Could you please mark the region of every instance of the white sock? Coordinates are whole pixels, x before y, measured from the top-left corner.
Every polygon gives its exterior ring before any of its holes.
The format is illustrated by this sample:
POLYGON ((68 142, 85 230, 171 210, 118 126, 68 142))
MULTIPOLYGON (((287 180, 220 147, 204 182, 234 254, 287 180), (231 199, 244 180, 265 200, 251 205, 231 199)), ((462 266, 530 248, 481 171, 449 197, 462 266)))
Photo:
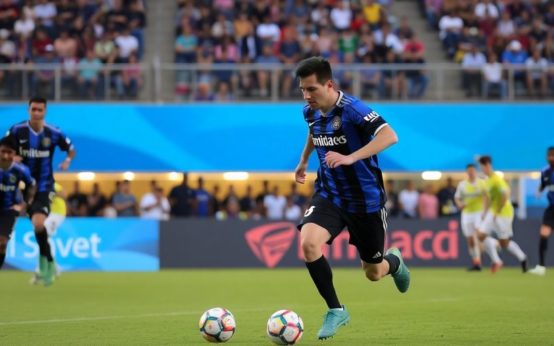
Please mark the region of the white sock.
POLYGON ((468 251, 471 259, 474 259, 475 257, 475 248, 473 247, 468 247, 468 251))
POLYGON ((345 309, 342 307, 340 308, 333 308, 329 310, 336 311, 342 311, 345 309))
POLYGON ((490 257, 493 263, 502 263, 499 256, 497 251, 497 247, 496 247, 498 242, 494 238, 490 237, 487 237, 484 241, 485 249, 487 253, 490 257))
POLYGON ((474 256, 472 257, 474 260, 478 260, 480 263, 481 256, 480 245, 479 247, 478 241, 476 241, 473 248, 474 256))
POLYGON ((512 241, 510 241, 507 248, 509 252, 515 256, 520 262, 524 261, 527 257, 516 242, 512 241))

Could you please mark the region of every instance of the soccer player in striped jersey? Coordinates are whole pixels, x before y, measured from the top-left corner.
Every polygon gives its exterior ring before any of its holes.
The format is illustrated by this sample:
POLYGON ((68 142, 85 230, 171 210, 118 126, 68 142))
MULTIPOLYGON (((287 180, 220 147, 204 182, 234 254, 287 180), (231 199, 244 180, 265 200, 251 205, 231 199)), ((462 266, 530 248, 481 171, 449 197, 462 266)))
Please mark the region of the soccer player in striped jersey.
POLYGON ((543 214, 543 218, 540 230, 539 251, 539 264, 534 268, 529 271, 529 273, 542 276, 545 275, 546 270, 545 263, 545 257, 548 243, 548 239, 551 234, 554 227, 554 147, 549 147, 547 150, 547 160, 549 165, 542 170, 541 175, 541 180, 537 194, 538 198, 545 189, 548 190, 547 196, 548 200, 548 206, 543 214))
POLYGON ((461 225, 462 231, 467 241, 469 253, 472 260, 472 266, 467 270, 472 271, 481 271, 481 266, 480 245, 477 237, 477 230, 485 215, 484 211, 487 207, 488 201, 486 186, 483 179, 478 178, 475 165, 469 164, 466 168, 467 178, 459 183, 455 195, 455 200, 458 207, 462 211, 461 216, 461 225))
POLYGON ((31 176, 28 168, 22 164, 14 162, 14 158, 16 154, 17 144, 13 138, 5 137, 0 142, 0 269, 2 266, 6 256, 7 245, 14 227, 17 217, 20 213, 24 205, 18 196, 20 183, 24 181, 29 198, 33 198, 35 181, 31 176))
POLYGON ((349 322, 350 316, 345 307, 340 303, 333 284, 331 269, 321 250, 322 245, 329 243, 347 226, 350 235, 350 241, 358 250, 365 275, 370 281, 377 281, 391 273, 399 292, 407 292, 411 276, 397 248, 384 251, 385 235, 387 224, 385 205, 386 200, 382 174, 379 168, 377 154, 398 141, 396 133, 379 114, 355 98, 335 89, 331 67, 328 61, 320 57, 311 57, 299 63, 296 72, 303 98, 307 103, 303 111, 308 127, 307 140, 295 173, 296 182, 306 183, 306 171, 310 154, 316 151, 320 164, 311 203, 298 227, 301 233, 301 245, 306 265, 311 277, 329 309, 325 316, 322 328, 318 332, 319 340, 334 336, 339 327, 349 322))
POLYGON ((53 158, 56 146, 68 153, 59 168, 66 171, 75 155, 75 151, 72 142, 58 129, 45 123, 45 118, 47 102, 44 98, 34 97, 29 100, 29 111, 30 119, 12 126, 7 134, 16 140, 18 145, 18 155, 22 158, 22 162, 30 169, 32 177, 36 180, 36 194, 28 210, 35 230, 35 235, 39 248, 39 266, 42 279, 46 285, 50 285, 54 279, 55 273, 55 264, 52 255, 45 226, 45 221, 50 212, 51 199, 54 193, 53 158))
POLYGON ((491 271, 494 273, 502 267, 503 263, 498 254, 496 240, 490 236, 494 230, 498 238, 498 242, 502 248, 507 250, 516 257, 521 264, 522 270, 525 274, 527 270, 527 257, 518 244, 512 240, 513 234, 513 229, 514 209, 510 200, 510 188, 506 181, 493 171, 492 160, 490 156, 483 156, 478 159, 482 172, 488 177, 485 181, 487 188, 488 196, 490 200, 490 205, 485 217, 478 230, 478 236, 480 240, 484 242, 485 249, 492 261, 491 271))
MULTIPOLYGON (((51 209, 50 213, 46 219, 44 223, 48 236, 52 237, 56 234, 57 230, 61 225, 64 221, 66 217, 67 209, 63 188, 57 181, 54 185, 54 193, 51 204, 51 209)), ((30 281, 31 284, 39 284, 42 280, 40 273, 40 269, 37 267, 33 276, 30 281)), ((61 274, 59 267, 55 263, 55 276, 59 277, 61 274)))

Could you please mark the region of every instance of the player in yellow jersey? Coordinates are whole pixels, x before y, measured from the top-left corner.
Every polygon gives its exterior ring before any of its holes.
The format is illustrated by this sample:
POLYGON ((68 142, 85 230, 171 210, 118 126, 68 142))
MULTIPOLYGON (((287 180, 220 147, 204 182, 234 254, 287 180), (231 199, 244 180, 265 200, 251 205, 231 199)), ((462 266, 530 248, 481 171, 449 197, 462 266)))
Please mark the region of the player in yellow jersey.
POLYGON ((518 244, 511 239, 513 236, 513 230, 512 226, 514 215, 514 210, 510 200, 510 187, 504 179, 494 172, 492 165, 492 160, 490 156, 481 156, 479 160, 480 167, 483 173, 487 176, 486 183, 490 204, 484 220, 479 229, 479 239, 484 242, 486 252, 489 254, 493 263, 490 271, 494 273, 500 269, 503 263, 500 258, 496 247, 497 243, 491 236, 493 229, 498 237, 498 242, 503 249, 506 249, 518 259, 521 264, 523 273, 527 271, 527 256, 521 249, 518 244))
MULTIPOLYGON (((53 184, 55 193, 50 206, 50 213, 46 219, 44 223, 47 233, 50 238, 55 235, 56 232, 65 219, 67 211, 67 208, 65 200, 65 195, 63 191, 63 187, 57 182, 53 184)), ((37 267, 37 271, 33 274, 35 275, 31 278, 31 284, 36 284, 40 283, 41 279, 37 267)), ((56 264, 55 271, 55 276, 58 277, 60 276, 60 271, 58 266, 56 264)))
POLYGON ((468 164, 466 168, 467 178, 459 183, 455 195, 455 201, 459 209, 462 210, 461 217, 461 225, 462 231, 467 241, 469 254, 472 260, 472 266, 467 270, 472 271, 481 271, 481 261, 480 246, 477 237, 477 230, 485 215, 485 211, 488 206, 488 199, 485 181, 477 176, 476 166, 473 164, 468 164))

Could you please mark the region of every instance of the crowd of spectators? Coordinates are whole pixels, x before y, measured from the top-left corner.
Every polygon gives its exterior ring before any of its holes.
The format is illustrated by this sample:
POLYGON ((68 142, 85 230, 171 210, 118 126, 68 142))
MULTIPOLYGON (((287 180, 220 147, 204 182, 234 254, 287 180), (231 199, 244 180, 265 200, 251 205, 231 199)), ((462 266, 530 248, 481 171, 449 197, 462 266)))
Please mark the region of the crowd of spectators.
POLYGON ((554 70, 548 67, 554 63, 554 5, 553 1, 535 0, 419 0, 430 26, 438 31, 448 57, 461 64, 463 71, 463 87, 468 97, 475 96, 489 97, 495 95, 503 99, 508 96, 508 81, 514 80, 514 94, 532 97, 549 97, 554 89, 554 70), (506 67, 514 70, 511 78, 506 67))
POLYGON ((150 181, 150 191, 139 198, 135 197, 131 192, 131 181, 125 181, 117 182, 112 196, 105 196, 100 190, 99 185, 95 183, 90 194, 83 193, 80 188, 80 183, 76 181, 71 192, 67 197, 67 208, 69 216, 87 216, 126 217, 137 216, 162 220, 166 220, 172 217, 180 218, 184 217, 215 218, 219 220, 234 219, 261 219, 280 220, 284 219, 296 221, 300 219, 306 207, 307 197, 299 193, 296 188, 296 184, 291 184, 291 189, 286 196, 280 192, 278 186, 270 186, 269 181, 264 181, 260 192, 254 196, 252 186, 248 186, 244 195, 238 196, 233 185, 229 185, 227 191, 221 191, 219 185, 215 185, 211 191, 205 190, 203 177, 198 178, 195 188, 189 187, 188 176, 184 173, 182 182, 173 188, 166 194, 156 181, 150 181))
MULTIPOLYGON (((131 181, 117 182, 114 191, 110 197, 101 192, 98 184, 94 184, 91 192, 87 194, 82 192, 78 180, 74 184, 73 189, 67 198, 68 216, 89 216, 122 217, 137 216, 162 220, 191 217, 202 218, 214 218, 220 220, 236 219, 243 220, 258 220, 262 219, 298 221, 309 206, 311 194, 303 194, 298 191, 296 183, 292 183, 287 191, 281 191, 278 184, 272 184, 268 181, 263 181, 261 186, 248 185, 243 194, 238 195, 233 184, 226 185, 224 192, 217 183, 208 190, 205 186, 204 180, 201 176, 191 185, 185 172, 181 183, 166 191, 154 180, 150 182, 149 191, 142 196, 135 196, 131 191, 131 181)), ((454 199, 456 185, 452 179, 448 178, 444 186, 439 189, 437 185, 428 184, 417 190, 414 181, 407 181, 400 190, 395 185, 399 181, 387 180, 386 184, 387 202, 386 207, 390 217, 432 219, 443 216, 450 217, 460 214, 454 199)))
POLYGON ((436 219, 440 217, 450 217, 459 215, 460 211, 457 207, 455 201, 456 186, 452 178, 447 178, 446 184, 437 191, 434 185, 428 184, 418 191, 413 181, 408 181, 404 187, 399 191, 396 189, 394 181, 388 180, 386 184, 387 200, 386 207, 390 216, 411 219, 419 218, 420 219, 436 219))
POLYGON ((45 95, 50 98, 54 97, 55 72, 52 63, 61 66, 61 83, 62 91, 67 98, 96 99, 104 96, 106 92, 114 92, 118 98, 135 98, 142 83, 142 72, 138 63, 141 59, 144 51, 144 30, 146 19, 143 0, 0 0, 0 64, 12 64, 21 70, 25 67, 31 66, 35 67, 34 72, 27 74, 20 71, 0 70, 0 91, 12 97, 21 97, 23 83, 29 85, 29 93, 45 95))
MULTIPOLYGON (((286 98, 294 95, 292 68, 296 62, 309 56, 320 55, 326 57, 333 64, 424 63, 425 47, 411 28, 407 17, 397 19, 389 12, 393 0, 364 0, 354 1, 332 0, 217 0, 209 1, 177 0, 179 9, 176 21, 175 62, 182 64, 201 63, 217 67, 216 71, 194 71, 184 70, 177 74, 176 94, 197 101, 225 101, 239 97, 267 97, 271 92, 271 74, 267 72, 269 63, 282 66, 277 74, 280 96, 286 98), (240 64, 264 66, 263 70, 228 70, 228 64, 240 64), (190 88, 193 75, 198 86, 195 91, 190 88)), ((364 95, 385 98, 418 98, 424 95, 428 80, 423 70, 418 67, 407 71, 395 68, 380 70, 370 66, 359 72, 364 95)), ((335 79, 339 88, 351 93, 354 81, 354 71, 346 69, 335 69, 335 79)))

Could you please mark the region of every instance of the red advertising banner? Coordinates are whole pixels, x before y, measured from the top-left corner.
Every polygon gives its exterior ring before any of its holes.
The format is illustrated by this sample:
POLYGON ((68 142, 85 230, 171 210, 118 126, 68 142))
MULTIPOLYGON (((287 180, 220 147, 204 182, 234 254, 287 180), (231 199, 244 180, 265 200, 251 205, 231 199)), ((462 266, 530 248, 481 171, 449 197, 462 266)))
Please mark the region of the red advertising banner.
MULTIPOLYGON (((247 221, 227 221, 185 219, 162 222, 160 228, 160 268, 202 268, 249 267, 289 267, 304 266, 299 234, 295 223, 284 221, 279 222, 247 221)), ((470 264, 466 243, 459 227, 459 221, 454 219, 442 219, 429 221, 396 219, 390 219, 387 235, 387 247, 398 247, 402 252, 405 260, 412 266, 465 266, 470 264)), ((360 263, 356 248, 349 244, 349 234, 345 230, 329 245, 324 246, 323 250, 332 265, 359 267, 360 263)), ((516 221, 514 226, 515 234, 514 238, 528 255, 531 265, 536 263, 540 221, 536 220, 516 221)), ((501 255, 506 265, 514 265, 518 262, 508 253, 504 251, 501 255)), ((482 260, 488 264, 488 259, 485 253, 482 260)))

